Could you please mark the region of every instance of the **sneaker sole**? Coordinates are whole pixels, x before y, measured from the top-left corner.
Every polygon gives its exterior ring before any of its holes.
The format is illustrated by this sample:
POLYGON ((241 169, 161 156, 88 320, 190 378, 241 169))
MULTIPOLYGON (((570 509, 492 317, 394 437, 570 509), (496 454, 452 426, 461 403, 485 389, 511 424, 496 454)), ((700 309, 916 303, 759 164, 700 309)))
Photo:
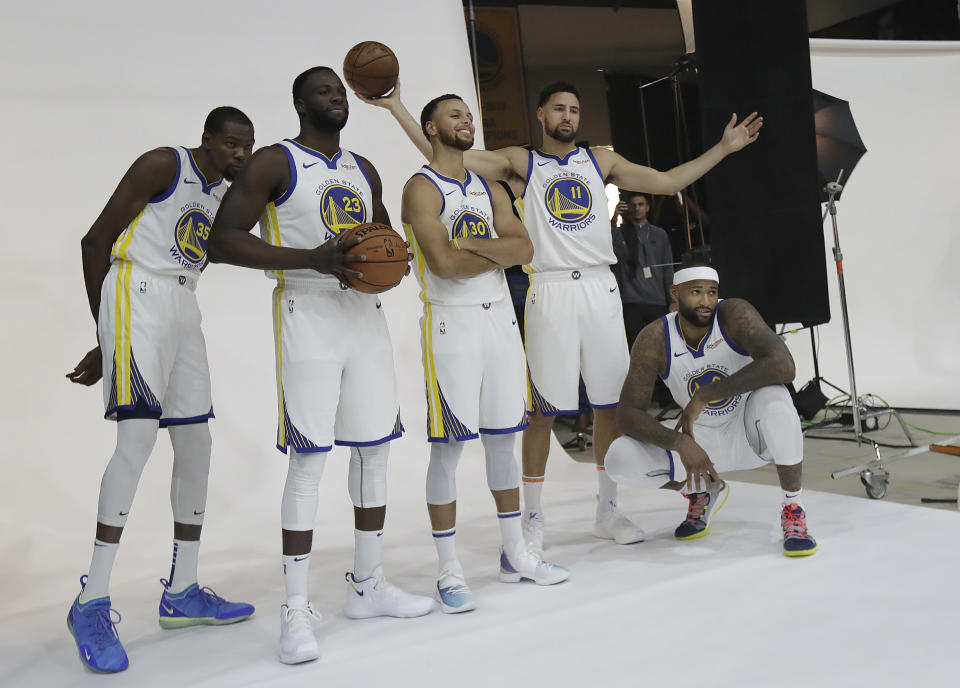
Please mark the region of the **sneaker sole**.
POLYGON ((785 549, 783 550, 783 554, 788 557, 794 558, 810 556, 817 553, 819 548, 816 546, 809 550, 801 550, 789 551, 785 549))
POLYGON ((67 626, 74 640, 78 650, 78 654, 84 666, 92 672, 100 674, 107 674, 118 673, 126 670, 129 666, 129 661, 121 667, 116 669, 102 669, 94 666, 88 662, 83 652, 80 648, 80 645, 69 617, 68 615, 67 622, 67 626))
POLYGON ((474 600, 458 607, 448 606, 438 599, 437 601, 439 604, 442 612, 446 614, 454 614, 472 611, 476 609, 476 604, 474 600))
POLYGON ((251 614, 225 619, 218 619, 214 617, 203 617, 199 618, 187 617, 159 617, 159 625, 164 629, 170 630, 202 625, 227 625, 240 622, 250 618, 251 614))
POLYGON ((675 536, 675 539, 679 541, 686 541, 698 539, 704 537, 709 534, 712 520, 715 515, 725 504, 730 493, 729 483, 726 485, 723 498, 717 506, 712 512, 710 516, 710 520, 704 530, 689 536, 675 536))
POLYGON ((609 534, 601 530, 595 525, 594 527, 593 534, 596 538, 606 540, 611 540, 620 545, 626 545, 639 543, 645 541, 645 533, 641 533, 629 539, 622 539, 618 540, 615 536, 609 534))
POLYGON ((433 609, 432 604, 431 607, 421 611, 417 611, 409 613, 373 612, 362 612, 358 613, 345 609, 345 616, 350 619, 357 620, 380 617, 407 618, 415 618, 429 614, 433 609))
POLYGON ((529 576, 525 576, 519 573, 511 573, 503 571, 500 571, 499 576, 499 580, 504 583, 518 583, 523 580, 527 580, 541 586, 545 586, 554 585, 566 581, 569 577, 569 573, 564 577, 554 580, 537 580, 536 578, 529 576))
POLYGON ((316 652, 302 653, 290 655, 286 656, 278 652, 278 661, 285 664, 290 665, 300 664, 317 660, 321 657, 318 649, 316 652))

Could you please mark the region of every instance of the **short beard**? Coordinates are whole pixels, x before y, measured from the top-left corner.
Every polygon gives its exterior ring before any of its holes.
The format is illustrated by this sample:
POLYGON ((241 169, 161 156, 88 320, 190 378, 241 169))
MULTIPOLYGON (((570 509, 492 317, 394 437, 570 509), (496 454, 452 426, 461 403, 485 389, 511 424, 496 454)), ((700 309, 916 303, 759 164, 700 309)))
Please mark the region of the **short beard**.
POLYGON ((704 323, 696 312, 696 308, 686 308, 682 305, 678 305, 678 312, 686 321, 698 327, 706 327, 712 325, 716 314, 716 309, 712 310, 710 315, 704 323))
POLYGON ((438 133, 440 141, 445 145, 455 148, 461 151, 466 151, 472 148, 474 144, 474 138, 469 139, 469 141, 460 140, 455 133, 448 135, 445 132, 441 131, 438 133))
POLYGON ((559 127, 555 127, 553 130, 547 129, 546 134, 550 137, 562 143, 569 143, 574 141, 578 133, 578 129, 573 128, 569 134, 561 134, 558 130, 559 127))
POLYGON ((345 115, 342 121, 333 118, 326 112, 319 112, 310 114, 309 119, 315 128, 321 131, 334 133, 342 130, 345 126, 347 122, 349 113, 345 111, 345 115))

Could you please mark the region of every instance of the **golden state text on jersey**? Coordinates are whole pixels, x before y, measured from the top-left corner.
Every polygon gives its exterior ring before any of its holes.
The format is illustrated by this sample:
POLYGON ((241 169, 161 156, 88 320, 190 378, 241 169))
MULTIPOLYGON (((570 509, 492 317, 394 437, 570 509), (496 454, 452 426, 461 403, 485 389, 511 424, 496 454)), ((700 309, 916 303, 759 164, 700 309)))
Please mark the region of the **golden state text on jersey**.
POLYGON ((170 187, 161 194, 150 199, 147 205, 129 224, 113 244, 111 255, 111 261, 130 261, 157 274, 197 276, 207 261, 207 244, 213 220, 219 207, 226 185, 223 178, 209 184, 197 165, 189 149, 182 147, 170 149, 177 155, 177 171, 170 187))
POLYGON ((596 215, 593 211, 593 201, 589 186, 589 178, 569 170, 545 178, 543 182, 543 200, 547 213, 547 219, 551 226, 563 231, 572 232, 584 229, 596 220, 596 215))
MULTIPOLYGON (((684 376, 684 382, 688 393, 691 399, 698 389, 728 377, 732 374, 729 368, 721 364, 713 363, 695 368, 684 376)), ((725 416, 733 412, 741 402, 742 395, 735 396, 709 402, 701 413, 709 416, 720 417, 725 416)))
POLYGON ((322 241, 326 241, 359 224, 363 223, 367 213, 366 205, 363 199, 363 190, 357 185, 348 179, 342 179, 331 178, 323 181, 316 189, 315 193, 319 198, 321 219, 326 230, 322 241))

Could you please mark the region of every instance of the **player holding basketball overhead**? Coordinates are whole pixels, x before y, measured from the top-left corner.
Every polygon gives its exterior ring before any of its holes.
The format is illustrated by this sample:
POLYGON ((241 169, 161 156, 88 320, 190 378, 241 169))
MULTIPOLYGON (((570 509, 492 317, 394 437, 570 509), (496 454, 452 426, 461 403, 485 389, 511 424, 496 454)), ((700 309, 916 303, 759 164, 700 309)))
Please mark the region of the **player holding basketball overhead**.
POLYGON ((784 555, 795 557, 812 555, 818 550, 814 538, 809 535, 801 502, 802 436, 798 417, 784 384, 794 380, 794 363, 788 349, 749 303, 741 299, 718 300, 719 277, 715 269, 691 261, 676 272, 671 292, 680 309, 643 328, 632 349, 630 369, 620 398, 617 421, 624 435, 613 442, 607 453, 607 473, 615 480, 653 488, 682 489, 690 504, 687 516, 674 533, 680 541, 707 536, 712 517, 728 497, 729 487, 718 476, 719 472, 756 467, 773 461, 784 492, 781 514, 784 555), (668 421, 661 426, 647 411, 657 375, 663 379, 682 412, 678 422, 668 421))
MULTIPOLYGON (((543 135, 542 148, 532 151, 516 146, 493 151, 475 150, 464 153, 466 168, 491 179, 517 180, 524 184, 522 198, 524 220, 534 247, 534 257, 525 268, 530 275, 525 318, 526 351, 532 391, 533 415, 523 438, 524 521, 532 550, 541 552, 543 537, 542 487, 548 453, 551 426, 556 415, 577 413, 580 374, 595 412, 594 443, 599 489, 594 535, 623 544, 641 541, 644 533, 616 509, 616 484, 604 474, 604 458, 609 444, 616 436, 616 405, 629 363, 620 298, 609 266, 616 262, 606 214, 604 185, 608 182, 640 192, 671 195, 697 180, 729 154, 756 140, 763 120, 754 113, 738 125, 734 114, 724 130, 722 140, 696 159, 665 172, 638 165, 607 149, 588 150, 575 145, 582 105, 575 85, 558 81, 541 90, 537 112, 543 135)), ((417 124, 401 102, 396 88, 390 96, 364 101, 387 108, 426 157, 432 152, 417 124)))
POLYGON ((389 442, 401 435, 391 341, 378 297, 345 288, 339 280, 348 274, 360 275, 362 256, 345 255, 356 240, 337 243, 339 233, 370 220, 389 224, 377 171, 367 159, 339 147, 340 132, 349 118, 346 91, 338 76, 328 67, 314 67, 300 74, 293 83, 293 101, 300 120, 300 135, 256 152, 228 194, 215 221, 210 240, 211 260, 266 270, 276 282, 273 305, 278 391, 278 449, 291 452, 281 508, 283 563, 287 600, 281 608, 280 662, 305 662, 320 656, 310 618, 319 616, 309 603, 307 580, 320 481, 327 454, 334 443, 351 447, 348 487, 355 514, 355 556, 353 573, 347 573, 347 617, 360 618, 383 615, 406 617, 427 614, 435 605, 430 598, 407 594, 385 581, 381 568, 381 539, 386 507, 386 474, 389 442), (262 240, 248 232, 259 218, 262 240))
POLYGON ((424 309, 422 339, 428 409, 428 439, 432 443, 426 485, 426 496, 439 562, 437 593, 443 612, 458 613, 476 608, 455 551, 456 469, 465 441, 481 437, 485 452, 487 481, 495 502, 501 533, 500 580, 518 583, 523 577, 543 585, 558 583, 569 577, 567 569, 545 563, 527 550, 522 533, 519 504, 519 474, 513 450, 514 434, 527 426, 523 348, 502 268, 529 261, 534 251, 522 223, 513 215, 508 195, 499 187, 464 169, 462 153, 474 144, 473 114, 459 96, 448 94, 433 99, 422 109, 421 125, 432 146, 431 160, 404 187, 402 218, 413 250, 424 309))
POLYGON ((104 472, 100 490, 95 543, 88 575, 81 578, 82 590, 68 613, 68 623, 84 662, 94 671, 110 673, 127 669, 128 659, 115 628, 109 593, 109 581, 120 540, 143 468, 151 454, 160 427, 168 429, 174 452, 171 499, 174 522, 173 565, 160 600, 159 621, 164 628, 239 622, 254 613, 253 605, 228 602, 197 584, 197 556, 204 517, 211 449, 208 419, 213 417, 210 381, 200 315, 194 291, 207 260, 206 249, 210 226, 225 190, 224 178, 231 181, 253 149, 254 129, 247 115, 232 107, 218 107, 208 114, 199 148, 159 148, 141 155, 130 167, 101 213, 81 242, 85 283, 90 307, 96 322, 100 346, 90 351, 67 377, 74 382, 90 386, 102 377, 106 419, 117 419, 117 446, 104 472))

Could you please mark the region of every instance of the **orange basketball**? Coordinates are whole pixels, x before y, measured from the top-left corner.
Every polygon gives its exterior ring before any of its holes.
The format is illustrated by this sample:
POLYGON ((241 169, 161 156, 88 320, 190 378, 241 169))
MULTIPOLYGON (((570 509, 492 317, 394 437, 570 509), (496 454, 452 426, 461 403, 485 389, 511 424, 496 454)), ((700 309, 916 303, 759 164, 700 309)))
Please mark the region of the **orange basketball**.
POLYGON ((389 226, 381 223, 365 223, 356 226, 338 235, 338 243, 355 237, 360 239, 358 243, 347 251, 347 255, 365 255, 365 262, 349 263, 348 268, 363 273, 360 279, 348 275, 344 277, 344 282, 355 290, 365 293, 374 294, 386 291, 398 285, 406 273, 409 261, 409 255, 405 240, 389 226))
POLYGON ((346 55, 343 66, 344 76, 349 86, 356 92, 366 97, 379 97, 389 92, 396 85, 399 68, 397 58, 391 49, 384 44, 374 41, 365 41, 354 46, 346 55))

